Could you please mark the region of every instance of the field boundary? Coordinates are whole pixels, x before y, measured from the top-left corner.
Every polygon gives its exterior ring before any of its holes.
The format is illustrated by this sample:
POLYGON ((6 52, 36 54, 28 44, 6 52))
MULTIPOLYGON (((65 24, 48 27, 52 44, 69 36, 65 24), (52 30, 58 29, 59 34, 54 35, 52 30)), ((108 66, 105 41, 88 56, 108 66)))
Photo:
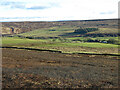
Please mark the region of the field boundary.
POLYGON ((78 54, 91 55, 104 55, 107 56, 105 55, 110 56, 120 56, 119 54, 104 54, 92 53, 64 53, 61 51, 55 50, 51 50, 41 49, 31 48, 19 47, 0 47, 1 48, 7 48, 20 49, 31 50, 38 51, 42 51, 55 52, 65 54, 78 54))

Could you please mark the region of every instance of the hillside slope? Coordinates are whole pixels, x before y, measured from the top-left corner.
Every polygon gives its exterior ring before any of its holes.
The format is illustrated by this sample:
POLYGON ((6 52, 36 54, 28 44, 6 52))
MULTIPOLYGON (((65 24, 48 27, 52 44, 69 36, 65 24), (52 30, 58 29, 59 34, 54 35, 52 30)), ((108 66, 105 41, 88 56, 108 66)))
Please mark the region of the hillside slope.
POLYGON ((90 27, 105 28, 116 28, 117 30, 118 26, 118 19, 104 19, 102 20, 87 20, 71 21, 64 21, 48 22, 3 22, 2 25, 2 34, 10 34, 10 28, 12 27, 14 28, 14 32, 17 33, 23 33, 39 29, 44 28, 59 27, 65 27, 63 26, 67 27, 66 26, 70 28, 71 28, 75 27, 73 28, 86 27, 90 27))

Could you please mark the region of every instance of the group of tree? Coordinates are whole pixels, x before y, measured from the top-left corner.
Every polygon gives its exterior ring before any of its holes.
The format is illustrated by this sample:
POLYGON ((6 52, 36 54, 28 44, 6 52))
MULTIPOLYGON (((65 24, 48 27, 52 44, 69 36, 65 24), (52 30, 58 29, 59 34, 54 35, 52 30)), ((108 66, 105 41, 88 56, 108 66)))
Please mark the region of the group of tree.
POLYGON ((119 44, 119 41, 118 41, 114 39, 110 39, 106 42, 108 43, 115 44, 119 44))
POLYGON ((120 42, 118 40, 112 39, 105 40, 101 40, 97 38, 95 39, 88 37, 90 38, 82 39, 84 40, 78 39, 71 40, 74 41, 87 42, 96 42, 103 43, 116 44, 120 44, 120 42))
POLYGON ((97 42, 104 43, 115 44, 119 44, 119 41, 114 39, 111 39, 111 38, 107 40, 105 40, 95 39, 89 38, 85 41, 88 42, 97 42))
POLYGON ((52 41, 54 42, 58 41, 63 42, 71 42, 71 40, 61 37, 57 38, 53 38, 52 41))
POLYGON ((97 31, 99 29, 97 28, 84 28, 80 27, 80 28, 75 30, 74 33, 84 34, 88 32, 97 31))

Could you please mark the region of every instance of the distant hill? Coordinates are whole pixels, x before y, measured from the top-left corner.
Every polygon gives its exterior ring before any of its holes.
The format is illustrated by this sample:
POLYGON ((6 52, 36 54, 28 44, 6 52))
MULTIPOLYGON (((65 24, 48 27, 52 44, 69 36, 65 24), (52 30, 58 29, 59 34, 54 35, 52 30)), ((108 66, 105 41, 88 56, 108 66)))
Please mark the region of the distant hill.
POLYGON ((58 21, 54 22, 56 21, 52 22, 3 22, 2 25, 2 34, 10 34, 10 28, 12 27, 14 28, 14 32, 17 33, 23 33, 36 30, 39 29, 45 28, 58 27, 58 28, 61 27, 65 27, 63 26, 67 27, 66 26, 70 28, 76 28, 74 29, 81 27, 90 27, 105 28, 110 28, 117 29, 118 27, 118 19, 99 19, 97 20, 85 20, 69 21, 58 21))

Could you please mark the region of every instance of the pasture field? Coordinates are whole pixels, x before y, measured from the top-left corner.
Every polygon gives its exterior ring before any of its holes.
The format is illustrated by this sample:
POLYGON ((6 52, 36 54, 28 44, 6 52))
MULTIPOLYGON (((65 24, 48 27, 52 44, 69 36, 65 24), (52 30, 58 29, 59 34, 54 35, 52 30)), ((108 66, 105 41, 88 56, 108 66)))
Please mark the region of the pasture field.
POLYGON ((79 42, 63 42, 57 41, 53 42, 52 39, 28 39, 24 38, 24 39, 16 37, 3 37, 2 40, 2 46, 6 46, 19 47, 35 48, 40 49, 56 50, 68 53, 104 53, 113 54, 117 54, 118 52, 118 45, 113 44, 99 43, 94 43, 92 42, 93 43, 88 42, 90 43, 86 42, 85 43, 79 42))
MULTIPOLYGON (((118 37, 94 37, 96 38, 91 37, 91 39, 96 40, 94 39, 102 40, 106 40, 113 39, 118 40, 118 37)), ((76 39, 85 40, 90 37, 70 37, 66 39, 75 40, 76 39)))
POLYGON ((66 26, 62 27, 64 26, 60 27, 56 27, 44 28, 35 30, 21 34, 17 34, 19 35, 26 36, 30 36, 39 37, 37 36, 42 37, 55 37, 63 34, 66 33, 74 32, 74 29, 76 29, 76 27, 72 27, 68 26, 64 27, 66 26))
POLYGON ((44 42, 46 40, 37 40, 25 39, 26 38, 22 39, 24 38, 14 37, 3 37, 2 40, 2 46, 9 45, 23 44, 33 43, 44 42))
POLYGON ((9 45, 9 44, 13 45, 18 44, 24 44, 22 45, 27 44, 35 44, 33 43, 38 44, 36 43, 40 44, 39 43, 45 44, 41 42, 46 42, 45 45, 42 46, 64 46, 62 47, 68 46, 66 47, 76 46, 91 47, 95 47, 98 48, 100 47, 103 48, 101 47, 106 48, 108 47, 109 48, 110 47, 116 48, 119 46, 114 44, 99 43, 81 43, 83 42, 79 43, 81 42, 77 43, 78 42, 74 43, 76 42, 68 43, 70 42, 67 43, 63 42, 65 43, 61 42, 63 43, 59 42, 60 43, 56 42, 49 42, 52 40, 46 39, 36 39, 38 40, 34 39, 24 39, 26 38, 23 39, 15 37, 3 37, 2 40, 3 47, 5 45, 9 45))

